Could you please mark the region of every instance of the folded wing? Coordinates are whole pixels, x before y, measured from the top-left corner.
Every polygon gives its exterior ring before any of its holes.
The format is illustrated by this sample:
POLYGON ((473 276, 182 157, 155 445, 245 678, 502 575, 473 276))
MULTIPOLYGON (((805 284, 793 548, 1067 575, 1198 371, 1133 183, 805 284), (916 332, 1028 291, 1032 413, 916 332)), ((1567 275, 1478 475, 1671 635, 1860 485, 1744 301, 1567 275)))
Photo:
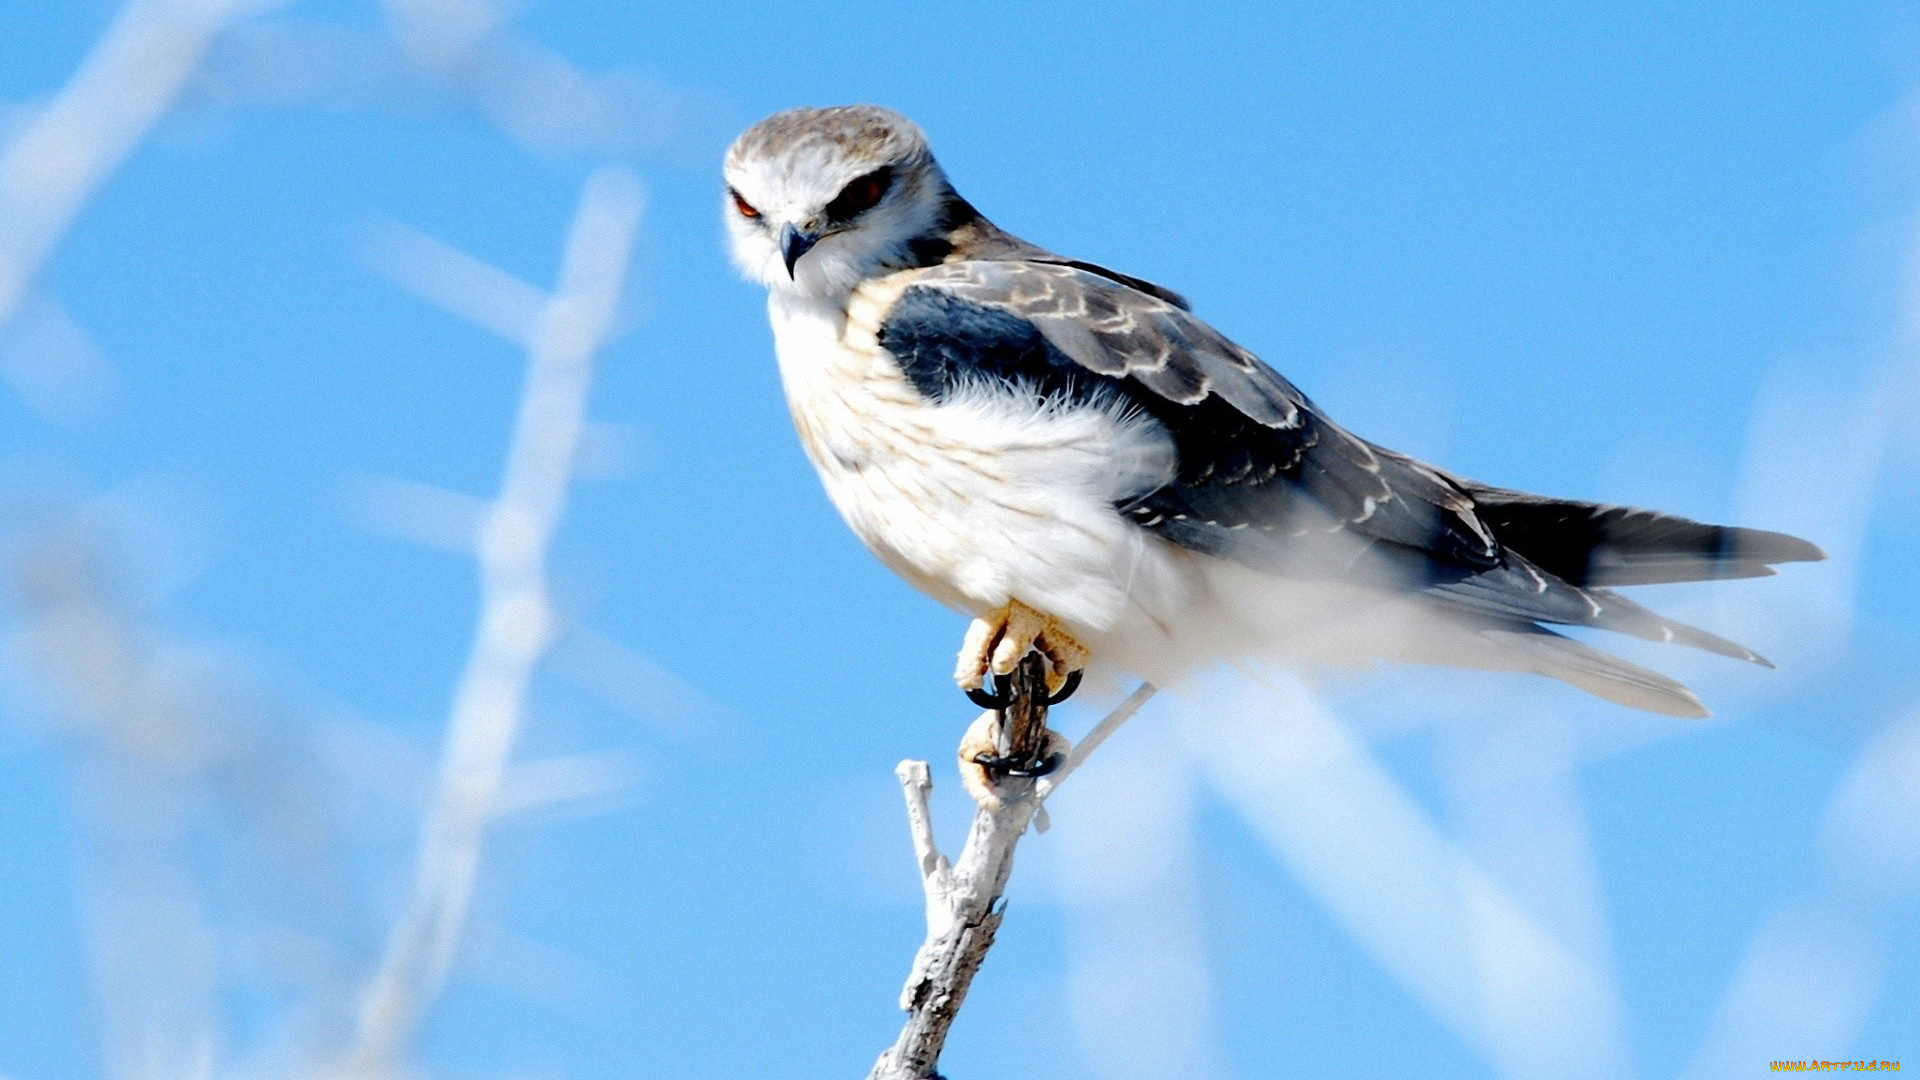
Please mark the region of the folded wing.
POLYGON ((1662 618, 1605 586, 1767 575, 1773 563, 1821 558, 1814 546, 1782 534, 1704 524, 1643 510, 1551 499, 1477 484, 1364 441, 1331 422, 1287 379, 1187 311, 1177 294, 1086 264, 1027 260, 954 262, 931 268, 900 296, 882 327, 881 341, 923 393, 935 398, 987 381, 1058 402, 1092 402, 1147 414, 1169 431, 1179 455, 1175 477, 1116 506, 1137 525, 1184 547, 1280 574, 1374 576, 1382 586, 1414 589, 1537 664, 1533 667, 1594 691, 1596 680, 1623 692, 1605 695, 1645 708, 1696 716, 1700 704, 1676 683, 1554 634, 1541 624, 1598 627, 1764 663, 1757 655, 1718 636, 1662 618))

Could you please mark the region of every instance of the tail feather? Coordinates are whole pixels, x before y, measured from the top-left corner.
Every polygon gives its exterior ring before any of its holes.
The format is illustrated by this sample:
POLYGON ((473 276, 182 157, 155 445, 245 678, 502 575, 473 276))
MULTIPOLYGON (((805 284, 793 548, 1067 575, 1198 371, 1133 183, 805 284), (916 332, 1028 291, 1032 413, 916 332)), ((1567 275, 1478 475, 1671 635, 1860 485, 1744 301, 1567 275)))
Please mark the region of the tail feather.
POLYGON ((1765 657, 1742 645, 1705 630, 1667 618, 1609 589, 1590 589, 1587 594, 1601 606, 1601 614, 1592 620, 1592 625, 1629 634, 1650 641, 1685 645, 1769 668, 1775 667, 1765 657))
POLYGON ((1588 626, 1618 632, 1650 641, 1686 645, 1742 661, 1773 667, 1764 657, 1726 638, 1667 618, 1608 588, 1574 586, 1517 552, 1510 552, 1503 567, 1429 587, 1429 595, 1446 605, 1482 617, 1560 625, 1588 626))
POLYGON ((1474 500, 1476 515, 1487 524, 1501 544, 1570 584, 1581 586, 1635 585, 1768 576, 1773 564, 1825 559, 1819 547, 1797 537, 1765 530, 1713 525, 1644 509, 1556 499, 1466 482, 1462 485, 1474 500))
POLYGON ((1703 718, 1712 714, 1689 688, 1673 679, 1621 659, 1593 647, 1539 627, 1482 629, 1482 636, 1502 648, 1519 669, 1551 677, 1618 704, 1675 717, 1703 718))

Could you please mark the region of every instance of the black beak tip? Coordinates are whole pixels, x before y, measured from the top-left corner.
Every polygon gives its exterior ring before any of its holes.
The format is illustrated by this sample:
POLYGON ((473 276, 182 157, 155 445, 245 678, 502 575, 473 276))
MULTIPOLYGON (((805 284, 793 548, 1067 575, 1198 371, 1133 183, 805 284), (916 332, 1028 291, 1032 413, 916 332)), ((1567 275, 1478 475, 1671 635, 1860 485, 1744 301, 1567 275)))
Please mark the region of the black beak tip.
POLYGON ((791 225, 784 225, 780 235, 780 246, 784 262, 791 280, 795 275, 795 267, 800 258, 818 242, 819 237, 798 231, 791 225))

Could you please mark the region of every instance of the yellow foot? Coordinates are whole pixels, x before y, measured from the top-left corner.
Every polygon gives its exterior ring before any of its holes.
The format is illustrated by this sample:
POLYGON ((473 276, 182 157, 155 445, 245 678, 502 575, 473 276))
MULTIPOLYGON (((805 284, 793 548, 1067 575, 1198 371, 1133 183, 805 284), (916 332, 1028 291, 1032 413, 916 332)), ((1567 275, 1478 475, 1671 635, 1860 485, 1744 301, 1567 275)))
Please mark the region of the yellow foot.
POLYGON ((1075 640, 1058 621, 1015 600, 986 618, 977 618, 971 623, 958 656, 955 678, 963 690, 983 689, 990 675, 1010 675, 1030 650, 1038 651, 1047 661, 1047 680, 1050 693, 1061 689, 1070 673, 1084 668, 1090 659, 1090 652, 1075 640))
MULTIPOLYGON (((980 807, 997 811, 1003 804, 1001 786, 1005 781, 1006 773, 997 774, 978 763, 978 758, 998 754, 998 729, 994 712, 984 712, 967 730, 958 748, 958 768, 964 788, 980 807)), ((1072 749, 1069 741, 1057 732, 1047 729, 1045 745, 1040 749, 1039 756, 1042 760, 1058 755, 1063 757, 1072 749)))

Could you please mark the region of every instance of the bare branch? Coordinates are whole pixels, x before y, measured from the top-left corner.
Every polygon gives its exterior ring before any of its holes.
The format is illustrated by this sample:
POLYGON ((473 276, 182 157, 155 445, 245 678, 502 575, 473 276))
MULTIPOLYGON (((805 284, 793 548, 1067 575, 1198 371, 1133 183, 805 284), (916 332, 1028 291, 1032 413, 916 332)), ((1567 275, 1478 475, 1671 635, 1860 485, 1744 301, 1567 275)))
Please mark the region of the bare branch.
POLYGON ((357 1032, 344 1069, 349 1077, 388 1077, 444 982, 463 929, 489 826, 498 812, 510 756, 525 710, 530 684, 553 635, 546 567, 548 550, 567 501, 592 373, 592 359, 613 326, 642 205, 638 182, 623 172, 605 169, 589 180, 568 240, 559 289, 544 313, 534 338, 528 372, 501 488, 481 527, 478 546, 482 600, 475 640, 454 699, 435 798, 423 829, 412 892, 404 914, 393 929, 382 964, 361 998, 357 1032))
POLYGON ((168 110, 201 63, 212 39, 239 17, 269 5, 261 0, 130 0, 63 90, 36 113, 0 153, 0 324, 11 319, 39 271, 90 196, 168 110))
POLYGON ((76 517, 30 533, 5 562, 6 585, 18 597, 21 619, 17 634, 0 638, 0 662, 46 696, 50 711, 75 737, 86 906, 84 928, 105 1075, 115 1080, 171 1075, 198 1080, 215 1074, 228 1051, 219 1009, 219 936, 193 868, 194 808, 212 786, 231 736, 212 718, 220 695, 179 662, 178 651, 141 623, 114 586, 105 538, 76 517))
POLYGON ((951 867, 939 849, 933 833, 928 802, 932 786, 929 767, 925 761, 905 760, 895 770, 903 789, 911 831, 922 878, 927 883, 930 901, 936 886, 943 894, 947 887, 946 879, 951 867))
POLYGON ((1038 759, 1064 748, 1065 740, 1044 727, 1047 690, 1040 665, 1021 665, 1006 713, 983 712, 962 739, 959 764, 978 809, 959 858, 951 865, 937 848, 927 801, 932 787, 927 762, 908 759, 897 766, 925 894, 927 932, 901 994, 901 1008, 909 1014, 896 1043, 879 1057, 868 1080, 926 1080, 937 1075, 937 1064, 949 1031, 1003 919, 1002 899, 1020 837, 1042 812, 1044 800, 1154 694, 1154 687, 1144 684, 1099 723, 1051 777, 1038 780, 995 773, 977 763, 982 756, 1038 759), (1038 734, 1040 745, 1021 745, 1038 734))
POLYGON ((543 316, 553 300, 544 291, 499 268, 439 240, 397 223, 383 222, 375 226, 367 242, 366 258, 374 269, 411 292, 518 345, 531 346, 543 316))

